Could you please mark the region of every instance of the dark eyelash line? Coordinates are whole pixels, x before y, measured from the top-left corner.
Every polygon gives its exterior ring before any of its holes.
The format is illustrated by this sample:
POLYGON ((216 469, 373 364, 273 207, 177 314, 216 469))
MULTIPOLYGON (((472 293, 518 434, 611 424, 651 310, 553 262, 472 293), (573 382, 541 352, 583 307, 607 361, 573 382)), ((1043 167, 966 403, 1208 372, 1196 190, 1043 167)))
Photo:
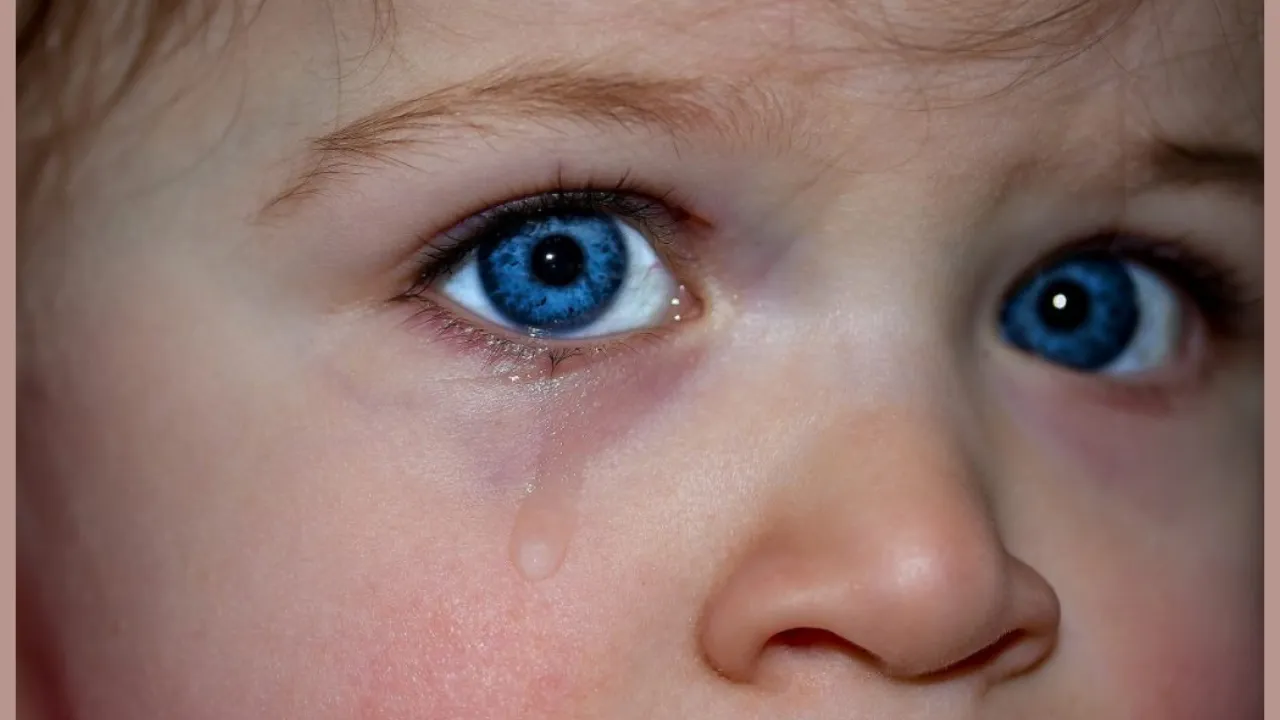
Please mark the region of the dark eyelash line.
POLYGON ((629 174, 624 173, 616 184, 604 185, 589 183, 566 187, 562 178, 549 190, 527 195, 473 215, 439 236, 423 243, 414 286, 401 297, 417 296, 436 279, 449 273, 488 238, 502 231, 507 223, 547 214, 566 213, 598 213, 611 215, 636 223, 649 239, 668 255, 673 254, 675 233, 688 214, 667 202, 670 191, 653 195, 629 185, 629 174))
POLYGON ((572 358, 609 356, 617 352, 636 351, 635 343, 658 340, 665 335, 664 328, 654 328, 622 338, 580 346, 563 345, 530 338, 509 339, 460 317, 429 296, 430 285, 454 270, 489 239, 501 234, 510 224, 543 214, 592 213, 607 214, 636 225, 677 272, 694 260, 691 254, 675 240, 681 226, 692 217, 688 212, 668 200, 673 191, 656 193, 631 181, 630 173, 623 173, 617 182, 608 184, 593 182, 567 184, 561 172, 551 189, 538 191, 471 215, 447 231, 424 241, 418 259, 413 284, 409 289, 393 298, 393 302, 412 301, 420 306, 412 320, 482 352, 491 371, 503 363, 527 364, 541 357, 547 364, 547 377, 552 377, 561 364, 572 358))
POLYGON ((439 304, 424 298, 410 321, 430 329, 441 338, 451 340, 478 353, 487 372, 502 375, 512 375, 511 380, 544 378, 553 379, 562 364, 574 358, 607 358, 622 353, 639 352, 638 344, 658 342, 665 337, 667 329, 655 328, 610 341, 587 346, 568 346, 542 345, 508 339, 464 319, 439 304), (544 375, 530 375, 528 371, 531 364, 539 361, 545 362, 544 375))
MULTIPOLYGON (((1064 244, 1039 260, 1021 274, 1021 278, 1028 278, 1040 271, 1066 259, 1084 256, 1104 256, 1141 264, 1160 275, 1188 296, 1203 316, 1211 333, 1223 340, 1247 336, 1261 327, 1261 297, 1251 294, 1246 283, 1229 265, 1195 249, 1195 244, 1185 239, 1154 239, 1132 233, 1113 231, 1099 233, 1077 241, 1064 244)), ((1018 281, 1010 285, 1010 293, 1022 284, 1018 281)))
MULTIPOLYGON (((616 183, 566 182, 561 172, 550 189, 542 189, 471 215, 445 232, 423 242, 412 286, 392 301, 413 301, 421 307, 413 318, 442 334, 482 352, 491 370, 504 361, 525 367, 540 357, 546 360, 548 375, 553 375, 562 363, 574 357, 604 357, 618 351, 634 350, 632 343, 662 338, 667 328, 655 328, 623 338, 573 347, 531 338, 511 339, 457 315, 429 296, 429 289, 436 280, 449 273, 486 242, 517 222, 544 214, 601 212, 635 224, 677 271, 694 260, 675 239, 683 224, 693 216, 668 200, 673 191, 658 193, 631 181, 629 173, 623 173, 616 183)), ((1154 239, 1141 234, 1112 230, 1063 244, 1020 273, 1022 280, 1069 257, 1104 256, 1142 264, 1172 283, 1194 303, 1211 333, 1222 341, 1261 335, 1261 299, 1229 264, 1216 259, 1188 239, 1154 239)), ((1010 285, 1010 293, 1022 284, 1021 280, 1010 285)))

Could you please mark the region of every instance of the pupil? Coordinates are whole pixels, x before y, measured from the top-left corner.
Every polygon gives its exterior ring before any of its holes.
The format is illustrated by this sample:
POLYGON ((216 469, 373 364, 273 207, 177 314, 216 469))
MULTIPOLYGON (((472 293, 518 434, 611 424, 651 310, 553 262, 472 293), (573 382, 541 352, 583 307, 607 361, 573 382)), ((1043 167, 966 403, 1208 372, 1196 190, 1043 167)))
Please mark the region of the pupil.
POLYGON ((1051 283, 1046 287, 1040 297, 1037 310, 1042 321, 1048 328, 1059 331, 1072 331, 1077 329, 1089 319, 1090 303, 1086 289, 1076 282, 1060 280, 1051 283))
POLYGON ((548 286, 559 287, 570 285, 578 279, 583 269, 584 257, 581 247, 576 241, 565 235, 553 235, 542 240, 532 249, 532 272, 535 278, 548 286))

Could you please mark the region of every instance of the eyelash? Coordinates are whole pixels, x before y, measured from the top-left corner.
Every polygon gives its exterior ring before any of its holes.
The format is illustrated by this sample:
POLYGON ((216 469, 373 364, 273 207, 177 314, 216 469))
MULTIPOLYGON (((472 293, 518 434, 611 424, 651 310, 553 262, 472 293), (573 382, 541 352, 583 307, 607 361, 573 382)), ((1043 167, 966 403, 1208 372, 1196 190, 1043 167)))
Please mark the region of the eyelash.
MULTIPOLYGON (((608 357, 617 352, 636 351, 636 345, 661 340, 670 328, 657 327, 616 340, 578 345, 565 345, 526 338, 513 339, 468 320, 436 301, 429 291, 435 281, 456 269, 503 220, 542 213, 597 212, 619 217, 638 226, 681 282, 686 282, 687 268, 696 260, 679 238, 694 217, 672 200, 673 190, 656 192, 632 182, 626 173, 614 184, 584 183, 570 186, 560 176, 550 190, 541 190, 472 215, 441 235, 424 241, 415 266, 417 270, 412 286, 393 300, 419 304, 414 321, 485 356, 490 367, 506 362, 526 365, 543 359, 550 375, 566 360, 576 357, 608 357)), ((1184 239, 1157 239, 1120 231, 1099 233, 1058 247, 1025 269, 1005 293, 1017 288, 1024 279, 1067 258, 1091 255, 1117 258, 1147 266, 1184 294, 1194 304, 1214 338, 1223 342, 1257 333, 1261 297, 1251 296, 1245 283, 1227 265, 1195 249, 1196 244, 1184 239)))
POLYGON ((1042 257, 1021 273, 1002 296, 1002 301, 1027 278, 1066 259, 1087 256, 1115 258, 1143 265, 1153 271, 1186 296, 1202 316, 1211 334, 1218 340, 1231 340, 1249 335, 1258 323, 1256 313, 1261 304, 1260 298, 1250 296, 1246 283, 1225 263, 1195 249, 1196 243, 1190 240, 1154 239, 1135 233, 1112 231, 1098 233, 1074 242, 1068 242, 1042 257))
POLYGON ((424 241, 416 263, 417 271, 412 286, 393 300, 418 304, 413 320, 442 336, 483 353, 490 368, 505 363, 525 364, 542 360, 552 375, 563 362, 574 357, 607 357, 619 352, 637 351, 637 344, 661 340, 670 328, 658 327, 610 341, 573 345, 523 338, 517 341, 463 318, 434 299, 429 291, 433 283, 452 272, 486 239, 486 235, 509 218, 522 218, 540 214, 571 213, 604 213, 632 223, 653 243, 656 252, 683 284, 686 268, 696 260, 680 238, 693 216, 672 200, 673 190, 657 192, 632 182, 626 173, 613 185, 590 182, 570 186, 560 177, 551 190, 543 190, 472 215, 440 236, 424 241))

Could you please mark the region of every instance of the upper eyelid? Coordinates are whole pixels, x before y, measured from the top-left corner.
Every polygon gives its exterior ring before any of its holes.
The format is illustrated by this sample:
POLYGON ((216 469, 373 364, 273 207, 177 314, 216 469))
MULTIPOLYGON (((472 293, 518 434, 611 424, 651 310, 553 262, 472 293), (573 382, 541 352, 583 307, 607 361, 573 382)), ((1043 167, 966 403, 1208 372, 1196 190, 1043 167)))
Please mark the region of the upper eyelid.
POLYGON ((665 240, 666 232, 679 221, 675 212, 660 198, 643 197, 640 193, 623 190, 621 183, 617 189, 594 189, 554 190, 528 195, 473 213, 440 234, 456 243, 467 243, 486 226, 509 217, 519 217, 539 212, 573 210, 596 210, 639 219, 645 227, 661 234, 665 240))
POLYGON ((673 237, 682 218, 663 199, 645 196, 638 192, 625 190, 626 177, 614 189, 582 190, 553 190, 518 198, 470 215, 434 237, 424 241, 412 287, 400 297, 424 291, 432 283, 450 272, 473 252, 479 234, 492 224, 508 216, 518 216, 541 210, 574 209, 597 210, 617 215, 624 221, 638 219, 648 238, 654 241, 655 249, 665 261, 683 266, 691 261, 690 255, 674 251, 673 237), (446 238, 442 244, 437 238, 446 238))

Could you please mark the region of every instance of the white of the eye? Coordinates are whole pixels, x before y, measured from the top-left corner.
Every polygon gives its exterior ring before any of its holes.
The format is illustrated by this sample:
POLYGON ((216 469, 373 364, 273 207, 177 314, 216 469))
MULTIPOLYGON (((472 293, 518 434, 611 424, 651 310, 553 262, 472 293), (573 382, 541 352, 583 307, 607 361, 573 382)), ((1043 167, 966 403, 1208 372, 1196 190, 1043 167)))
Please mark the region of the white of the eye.
POLYGON ((482 319, 505 327, 510 324, 493 305, 485 292, 480 278, 477 254, 472 251, 453 272, 440 284, 438 291, 458 305, 482 319))
POLYGON ((653 326, 660 323, 671 307, 670 302, 678 290, 675 280, 662 263, 652 245, 641 232, 625 222, 614 219, 622 236, 628 259, 627 274, 609 306, 601 316, 588 325, 566 333, 557 333, 556 338, 576 339, 617 334, 653 326))
POLYGON ((1126 269, 1134 283, 1137 297, 1139 320, 1133 337, 1120 356, 1099 371, 1102 375, 1125 376, 1148 372, 1165 364, 1178 349, 1181 338, 1183 320, 1181 316, 1182 306, 1174 290, 1162 279, 1151 271, 1137 264, 1127 263, 1126 269))
MULTIPOLYGON (((621 220, 614 220, 622 236, 628 259, 627 274, 605 313, 588 325, 570 332, 553 334, 556 339, 576 339, 622 333, 659 324, 669 310, 671 299, 676 296, 677 286, 675 280, 662 264, 650 242, 637 230, 621 220)), ((530 328, 516 327, 495 308, 485 292, 480 277, 477 256, 473 253, 463 261, 462 265, 441 283, 439 292, 466 310, 481 318, 513 331, 529 334, 530 328)))

